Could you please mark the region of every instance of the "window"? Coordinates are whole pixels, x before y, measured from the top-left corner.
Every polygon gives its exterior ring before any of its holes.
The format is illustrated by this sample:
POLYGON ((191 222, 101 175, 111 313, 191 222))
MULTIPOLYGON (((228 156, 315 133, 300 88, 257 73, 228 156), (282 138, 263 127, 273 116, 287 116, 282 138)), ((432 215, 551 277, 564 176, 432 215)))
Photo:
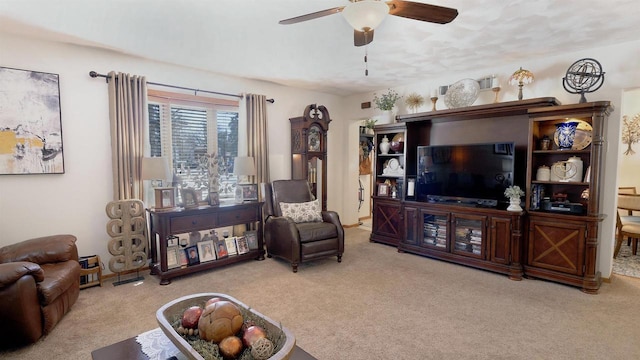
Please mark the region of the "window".
POLYGON ((208 166, 210 156, 214 155, 218 161, 219 184, 218 192, 221 199, 234 197, 236 178, 232 174, 234 158, 238 155, 239 119, 237 101, 232 101, 173 94, 169 96, 164 92, 150 91, 148 108, 150 156, 164 156, 169 158, 175 175, 172 186, 183 188, 190 187, 196 189, 202 200, 207 198, 209 190, 208 166), (185 101, 184 97, 190 97, 189 101, 185 101))

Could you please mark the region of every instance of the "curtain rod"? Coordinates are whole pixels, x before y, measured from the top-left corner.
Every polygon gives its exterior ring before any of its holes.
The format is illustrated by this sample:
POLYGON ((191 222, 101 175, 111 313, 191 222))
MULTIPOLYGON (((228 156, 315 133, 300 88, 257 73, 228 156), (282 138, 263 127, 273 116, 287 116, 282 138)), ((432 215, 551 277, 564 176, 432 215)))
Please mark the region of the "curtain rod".
MULTIPOLYGON (((178 89, 194 91, 195 93, 200 92, 226 96, 237 97, 241 99, 243 98, 243 95, 225 93, 212 91, 202 90, 198 89, 179 86, 165 84, 152 82, 147 82, 147 84, 158 86, 173 88, 178 89)), ((109 75, 100 74, 94 71, 90 71, 89 74, 91 78, 101 77, 105 78, 108 83, 109 77, 110 79, 109 75)), ((273 99, 267 99, 266 101, 270 103, 274 103, 276 101, 273 99)))

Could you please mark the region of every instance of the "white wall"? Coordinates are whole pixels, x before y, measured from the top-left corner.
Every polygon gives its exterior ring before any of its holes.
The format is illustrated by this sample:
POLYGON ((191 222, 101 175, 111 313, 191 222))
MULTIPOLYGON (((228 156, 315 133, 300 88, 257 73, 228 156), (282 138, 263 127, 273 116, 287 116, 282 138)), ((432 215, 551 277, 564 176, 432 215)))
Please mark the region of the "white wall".
POLYGON ((275 104, 268 104, 268 124, 272 180, 290 178, 290 127, 289 118, 302 116, 306 105, 315 103, 326 106, 333 120, 330 126, 328 145, 328 206, 342 215, 343 169, 341 158, 344 151, 345 122, 341 109, 343 101, 340 97, 322 93, 289 88, 269 83, 223 76, 136 58, 117 53, 50 42, 46 42, 0 33, 0 66, 59 74, 64 151, 65 175, 0 175, 0 247, 33 237, 69 232, 77 236, 80 255, 99 254, 105 263, 110 257, 106 249, 107 242, 105 205, 112 199, 111 161, 107 85, 104 79, 93 79, 87 74, 92 70, 105 74, 112 70, 147 76, 148 81, 230 93, 259 93, 275 99, 275 104))
MULTIPOLYGON (((441 85, 451 84, 463 78, 472 78, 477 79, 496 74, 500 80, 502 88, 499 95, 500 101, 517 101, 517 86, 507 85, 507 78, 521 66, 532 71, 535 76, 535 82, 524 87, 524 99, 554 96, 563 104, 570 104, 579 102, 579 95, 571 94, 565 91, 562 85, 562 79, 566 74, 566 70, 573 62, 586 57, 595 58, 601 63, 606 74, 604 84, 597 92, 586 95, 588 101, 609 100, 615 108, 605 129, 604 170, 604 180, 601 204, 601 209, 607 216, 600 227, 599 240, 598 267, 603 277, 608 278, 611 273, 615 226, 615 204, 617 184, 618 155, 620 151, 621 112, 622 90, 640 86, 640 68, 637 64, 637 60, 640 55, 640 40, 622 44, 570 53, 541 56, 528 61, 515 63, 497 58, 495 67, 461 73, 449 74, 393 88, 405 96, 415 91, 428 98, 431 89, 441 85)), ((347 106, 345 117, 354 121, 371 117, 380 117, 377 109, 360 109, 359 103, 373 100, 373 93, 351 95, 347 100, 352 106, 347 106)), ((483 91, 474 105, 493 103, 494 93, 490 91, 483 91)), ((417 111, 430 111, 432 103, 428 102, 417 111)), ((437 103, 437 109, 445 109, 444 101, 441 97, 437 103)), ((408 112, 404 106, 400 106, 399 113, 404 114, 408 112)), ((349 164, 348 174, 358 174, 349 164)), ((636 106, 635 110, 629 110, 629 114, 640 111, 636 106)), ((640 144, 636 144, 636 148, 640 154, 640 144)), ((349 211, 349 205, 345 204, 344 209, 349 211)), ((354 137, 350 137, 349 141, 355 142, 354 137)))

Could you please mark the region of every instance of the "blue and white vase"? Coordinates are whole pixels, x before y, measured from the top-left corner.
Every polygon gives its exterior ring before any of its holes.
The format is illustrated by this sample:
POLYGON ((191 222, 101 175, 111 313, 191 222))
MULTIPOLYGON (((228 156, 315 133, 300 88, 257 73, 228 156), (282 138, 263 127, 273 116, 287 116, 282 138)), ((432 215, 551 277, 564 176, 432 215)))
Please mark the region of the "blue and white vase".
POLYGON ((556 131, 558 146, 560 150, 567 150, 572 148, 574 141, 577 127, 579 123, 577 122, 565 122, 556 124, 556 131))

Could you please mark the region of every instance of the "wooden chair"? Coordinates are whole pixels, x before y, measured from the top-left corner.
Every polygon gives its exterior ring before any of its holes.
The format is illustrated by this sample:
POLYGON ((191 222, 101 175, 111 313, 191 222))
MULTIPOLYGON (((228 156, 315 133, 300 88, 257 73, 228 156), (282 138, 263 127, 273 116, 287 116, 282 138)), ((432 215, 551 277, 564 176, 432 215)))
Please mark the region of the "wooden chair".
POLYGON ((627 187, 619 187, 618 189, 618 193, 621 194, 637 194, 637 191, 635 186, 631 186, 627 187))
MULTIPOLYGON (((625 215, 621 215, 620 218, 623 223, 631 222, 635 222, 640 223, 640 216, 634 216, 633 210, 624 210, 625 215)), ((625 186, 618 188, 618 194, 637 194, 636 186, 625 186)), ((629 238, 626 245, 631 246, 631 238, 629 238)))
MULTIPOLYGON (((637 254, 638 241, 640 238, 640 216, 621 216, 618 210, 616 222, 617 232, 616 245, 614 251, 614 258, 617 257, 621 247, 622 242, 625 237, 628 237, 632 243, 632 251, 633 255, 637 254)), ((617 209, 619 210, 634 211, 640 211, 640 194, 618 194, 618 202, 617 209)))

